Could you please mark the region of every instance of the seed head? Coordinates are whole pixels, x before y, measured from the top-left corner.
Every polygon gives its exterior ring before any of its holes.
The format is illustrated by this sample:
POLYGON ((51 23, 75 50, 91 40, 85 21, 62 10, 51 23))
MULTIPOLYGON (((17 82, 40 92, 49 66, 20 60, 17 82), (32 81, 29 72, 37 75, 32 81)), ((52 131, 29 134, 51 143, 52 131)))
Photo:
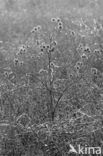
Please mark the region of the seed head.
POLYGON ((51 22, 56 22, 56 18, 51 18, 51 22))
POLYGON ((49 50, 49 52, 54 52, 55 48, 53 47, 52 46, 49 50))
POLYGON ((44 50, 46 47, 45 45, 42 46, 44 50))
POLYGON ((62 24, 61 26, 60 24, 58 27, 59 30, 62 30, 63 28, 62 24))
POLYGON ((41 49, 42 53, 44 49, 42 47, 41 49))
POLYGON ((81 56, 82 59, 88 59, 87 55, 83 53, 81 56))
POLYGON ((38 32, 40 29, 41 31, 41 26, 39 24, 37 27, 38 32))
POLYGON ((91 53, 91 51, 89 47, 90 46, 86 46, 84 49, 84 52, 88 53, 87 54, 91 53))
POLYGON ((46 45, 43 41, 42 46, 43 47, 41 48, 46 49, 46 45))
POLYGON ((80 68, 81 67, 77 65, 75 66, 76 70, 79 70, 80 68))
POLYGON ((61 19, 59 17, 55 20, 58 22, 61 22, 61 19))
POLYGON ((16 65, 20 62, 19 61, 16 57, 16 59, 14 59, 14 65, 16 65))
POLYGON ((31 31, 31 33, 37 32, 38 30, 37 26, 36 28, 35 26, 31 31))
POLYGON ((100 55, 101 55, 101 53, 100 49, 95 49, 94 52, 95 54, 100 55))
POLYGON ((60 20, 60 22, 58 22, 58 26, 63 26, 63 24, 60 20))
POLYGON ((47 43, 46 48, 49 49, 50 47, 49 43, 48 45, 47 43))
POLYGON ((75 64, 80 67, 81 66, 83 65, 83 62, 79 61, 75 64))

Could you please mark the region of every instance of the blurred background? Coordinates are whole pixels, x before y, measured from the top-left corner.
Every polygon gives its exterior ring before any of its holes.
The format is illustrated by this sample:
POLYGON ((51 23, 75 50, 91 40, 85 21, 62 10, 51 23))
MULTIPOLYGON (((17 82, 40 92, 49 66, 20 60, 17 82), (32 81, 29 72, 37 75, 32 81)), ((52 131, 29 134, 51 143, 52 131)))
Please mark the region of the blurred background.
POLYGON ((102 19, 102 13, 103 13, 102 9, 103 5, 103 1, 101 0, 0 0, 0 41, 1 39, 4 43, 7 42, 18 42, 18 39, 22 38, 22 39, 26 38, 31 29, 35 26, 38 22, 41 23, 49 18, 54 17, 61 15, 62 15, 69 18, 76 18, 78 22, 78 18, 85 18, 90 19, 90 21, 94 18, 98 18, 98 17, 102 19))

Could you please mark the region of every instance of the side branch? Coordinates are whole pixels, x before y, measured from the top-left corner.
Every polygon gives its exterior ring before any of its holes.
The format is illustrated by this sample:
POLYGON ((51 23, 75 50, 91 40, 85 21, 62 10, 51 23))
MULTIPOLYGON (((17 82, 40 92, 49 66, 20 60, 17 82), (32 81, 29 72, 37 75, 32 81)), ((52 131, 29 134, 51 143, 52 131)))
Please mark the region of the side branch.
POLYGON ((55 115, 55 113, 60 101, 64 95, 65 92, 68 88, 68 84, 61 94, 58 99, 55 106, 53 114, 54 113, 55 115))

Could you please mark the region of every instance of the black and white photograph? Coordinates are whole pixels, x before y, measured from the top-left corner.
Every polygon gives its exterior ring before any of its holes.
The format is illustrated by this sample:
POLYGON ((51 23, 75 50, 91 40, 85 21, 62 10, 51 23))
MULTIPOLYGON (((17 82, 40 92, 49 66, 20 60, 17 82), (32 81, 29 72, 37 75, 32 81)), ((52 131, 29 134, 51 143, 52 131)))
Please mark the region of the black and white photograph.
POLYGON ((0 0, 0 156, 103 156, 103 0, 0 0))

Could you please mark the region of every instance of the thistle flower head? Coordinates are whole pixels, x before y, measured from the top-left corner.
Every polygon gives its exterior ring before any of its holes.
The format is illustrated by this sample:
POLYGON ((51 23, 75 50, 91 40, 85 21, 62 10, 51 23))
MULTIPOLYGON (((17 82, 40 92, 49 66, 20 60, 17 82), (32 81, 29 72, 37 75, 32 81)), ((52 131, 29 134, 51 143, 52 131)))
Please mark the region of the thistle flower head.
POLYGON ((56 22, 58 20, 55 18, 51 18, 51 22, 56 22))
POLYGON ((75 69, 78 70, 80 69, 80 66, 79 65, 75 65, 75 69))
POLYGON ((42 46, 44 50, 46 47, 46 45, 45 45, 42 46))
POLYGON ((62 30, 63 28, 62 24, 61 26, 60 24, 58 27, 59 30, 62 30))
POLYGON ((75 64, 80 67, 81 66, 83 65, 83 62, 81 61, 79 61, 75 64))
POLYGON ((49 49, 50 47, 49 43, 48 45, 47 43, 46 48, 49 49))
POLYGON ((58 26, 62 26, 64 24, 61 22, 62 21, 58 22, 58 26))
POLYGON ((46 45, 43 41, 42 46, 43 47, 41 48, 46 49, 46 45))
POLYGON ((15 58, 14 61, 14 65, 17 65, 19 62, 18 58, 15 58))
POLYGON ((89 46, 85 46, 84 51, 85 52, 88 54, 91 53, 91 50, 89 46))
POLYGON ((31 33, 37 32, 38 30, 37 26, 36 28, 35 26, 31 31, 31 33))
POLYGON ((61 22, 61 20, 58 16, 56 20, 57 22, 61 22))
POLYGON ((87 55, 84 53, 81 55, 82 60, 83 59, 88 59, 87 55))
POLYGON ((44 52, 43 45, 39 45, 40 51, 43 52, 43 50, 44 52))
POLYGON ((37 28, 38 31, 41 30, 41 25, 38 25, 37 28))
POLYGON ((100 55, 101 55, 101 53, 100 49, 95 49, 94 52, 95 54, 100 55))
POLYGON ((19 50, 17 54, 21 54, 26 51, 26 46, 25 45, 21 45, 19 48, 19 50))

